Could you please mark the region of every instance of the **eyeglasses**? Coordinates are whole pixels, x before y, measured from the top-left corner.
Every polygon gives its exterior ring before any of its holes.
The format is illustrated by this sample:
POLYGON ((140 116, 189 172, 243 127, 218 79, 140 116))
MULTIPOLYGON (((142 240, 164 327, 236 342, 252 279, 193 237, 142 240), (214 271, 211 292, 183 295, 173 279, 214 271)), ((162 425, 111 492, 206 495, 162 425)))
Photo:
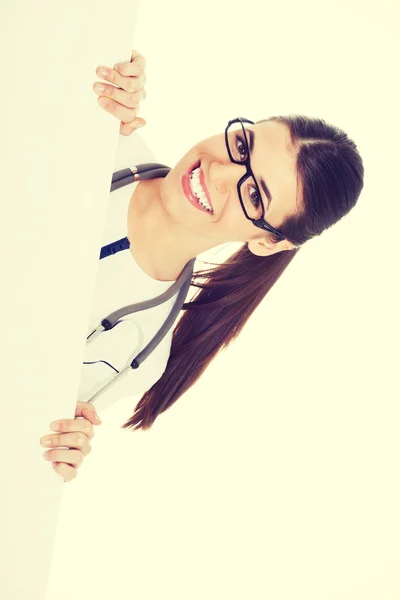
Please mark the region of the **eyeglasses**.
POLYGON ((246 172, 237 184, 238 193, 242 208, 247 218, 256 226, 272 233, 285 240, 284 235, 272 226, 264 219, 265 209, 259 187, 250 166, 250 153, 244 123, 255 124, 252 121, 239 117, 236 119, 229 121, 225 131, 225 139, 226 145, 230 159, 234 164, 246 165, 246 172))

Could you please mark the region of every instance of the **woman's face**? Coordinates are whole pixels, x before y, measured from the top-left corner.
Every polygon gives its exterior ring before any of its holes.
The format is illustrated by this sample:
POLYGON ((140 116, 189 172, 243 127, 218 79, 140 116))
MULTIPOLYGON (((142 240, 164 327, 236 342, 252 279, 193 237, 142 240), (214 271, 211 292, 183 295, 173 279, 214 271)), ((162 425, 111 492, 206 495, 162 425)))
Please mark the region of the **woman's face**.
MULTIPOLYGON (((246 166, 231 162, 226 146, 224 132, 199 142, 181 159, 162 182, 160 187, 161 201, 170 218, 195 236, 208 239, 217 245, 226 242, 249 242, 249 248, 256 254, 268 254, 272 252, 265 252, 265 243, 271 245, 271 234, 255 226, 244 214, 238 195, 237 184, 246 171, 246 166), (191 171, 199 164, 196 191, 206 205, 208 201, 212 208, 212 212, 206 210, 194 199, 193 186, 189 182, 191 171)), ((246 130, 254 131, 254 142, 250 157, 251 168, 257 180, 265 210, 264 219, 277 230, 286 217, 296 212, 299 208, 296 203, 297 192, 296 155, 290 144, 289 130, 286 125, 276 122, 271 121, 253 125, 245 124, 246 130), (272 197, 270 204, 260 180, 265 182, 272 197)), ((273 245, 276 251, 293 247, 291 243, 285 240, 273 245)), ((240 151, 245 153, 245 147, 235 136, 240 151)), ((236 133, 243 139, 243 133, 240 128, 236 133)), ((247 132, 247 140, 250 148, 250 136, 247 132)))

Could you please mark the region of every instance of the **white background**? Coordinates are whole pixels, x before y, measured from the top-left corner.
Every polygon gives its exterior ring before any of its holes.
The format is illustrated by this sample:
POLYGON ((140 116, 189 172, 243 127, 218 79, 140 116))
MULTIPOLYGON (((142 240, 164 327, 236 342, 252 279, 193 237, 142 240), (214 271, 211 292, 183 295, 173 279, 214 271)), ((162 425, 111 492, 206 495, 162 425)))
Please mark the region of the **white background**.
POLYGON ((44 459, 39 439, 49 431, 50 422, 60 417, 71 418, 74 414, 86 329, 91 305, 114 156, 118 138, 118 126, 109 115, 96 106, 96 96, 91 87, 97 65, 115 59, 129 59, 137 6, 135 1, 118 0, 112 13, 100 10, 98 2, 65 2, 50 0, 1 2, 0 45, 2 90, 0 95, 1 265, 2 286, 1 403, 3 413, 0 422, 1 492, 0 501, 0 598, 6 600, 44 600, 62 492, 64 484, 44 459), (109 35, 118 29, 120 36, 109 35))
MULTIPOLYGON (((303 248, 246 326, 238 341, 214 361, 200 381, 146 432, 121 431, 120 427, 135 407, 128 397, 106 411, 93 443, 93 452, 85 461, 76 480, 64 486, 48 590, 46 600, 125 598, 221 599, 396 600, 400 597, 399 436, 398 335, 399 220, 397 91, 399 8, 396 2, 295 2, 205 2, 199 4, 142 2, 135 36, 128 35, 124 15, 108 28, 106 44, 90 55, 94 67, 123 60, 125 48, 135 47, 147 57, 148 97, 140 112, 149 124, 140 132, 162 163, 172 165, 198 140, 223 130, 228 120, 239 115, 255 120, 273 115, 297 113, 321 117, 341 127, 356 141, 365 164, 365 188, 355 210, 335 227, 303 248)), ((69 271, 69 252, 56 255, 50 278, 43 273, 29 302, 43 300, 55 323, 61 322, 52 302, 64 300, 66 275, 74 282, 65 303, 83 333, 90 301, 81 296, 89 268, 94 268, 102 220, 88 199, 81 215, 63 210, 59 186, 51 207, 42 205, 41 213, 60 217, 56 240, 67 243, 73 222, 81 253, 87 248, 88 260, 78 282, 77 271, 69 271), (99 237, 88 240, 86 224, 98 218, 99 237)), ((13 367, 19 393, 28 388, 21 374, 40 375, 19 399, 22 419, 30 402, 43 403, 49 421, 61 417, 76 390, 82 348, 67 324, 67 342, 53 335, 51 350, 63 353, 64 367, 53 365, 60 381, 30 364, 13 367)), ((78 129, 95 156, 110 153, 108 133, 119 126, 100 117, 92 89, 92 72, 90 68, 76 80, 76 91, 97 127, 78 129)), ((56 478, 48 464, 39 478, 25 481, 55 503, 56 478)), ((19 340, 26 336, 26 298, 13 298, 19 340)), ((27 453, 39 455, 37 423, 20 443, 27 453)), ((14 278, 32 268, 26 245, 14 278)), ((79 123, 81 106, 73 105, 67 123, 79 123)), ((99 168, 97 175, 107 189, 108 176, 99 168)), ((31 217, 29 198, 20 198, 21 204, 31 217)), ((36 127, 50 138, 49 122, 36 127)), ((14 449, 21 425, 13 423, 14 449)), ((44 246, 37 256, 43 262, 48 255, 44 246)), ((74 42, 69 36, 64 42, 70 49, 74 42)), ((74 151, 78 142, 67 139, 74 151)), ((108 11, 118 12, 117 2, 108 11)))

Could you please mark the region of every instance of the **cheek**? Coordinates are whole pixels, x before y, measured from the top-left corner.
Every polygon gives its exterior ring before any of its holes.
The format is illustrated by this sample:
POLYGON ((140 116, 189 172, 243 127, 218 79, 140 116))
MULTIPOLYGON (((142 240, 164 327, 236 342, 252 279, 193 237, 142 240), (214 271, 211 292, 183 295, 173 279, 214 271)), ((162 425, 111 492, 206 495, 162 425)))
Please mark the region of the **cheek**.
POLYGON ((253 233, 254 225, 246 217, 241 206, 238 196, 234 196, 229 198, 221 213, 221 217, 219 221, 220 224, 223 228, 234 236, 244 240, 250 238, 253 233))
POLYGON ((181 221, 186 222, 187 220, 192 214, 193 209, 187 199, 182 188, 181 177, 176 175, 172 173, 162 181, 160 188, 161 202, 164 209, 174 221, 181 222, 181 221))

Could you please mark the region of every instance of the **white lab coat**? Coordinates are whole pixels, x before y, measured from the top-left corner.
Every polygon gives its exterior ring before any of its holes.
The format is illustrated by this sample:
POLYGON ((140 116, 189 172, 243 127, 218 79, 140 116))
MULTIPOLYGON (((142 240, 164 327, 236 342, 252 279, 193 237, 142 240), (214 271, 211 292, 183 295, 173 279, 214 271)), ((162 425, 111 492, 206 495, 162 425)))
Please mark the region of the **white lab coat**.
MULTIPOLYGON (((108 314, 121 307, 158 296, 170 287, 173 282, 161 282, 153 279, 143 272, 132 256, 131 252, 127 249, 100 260, 95 289, 94 298, 87 334, 88 336, 108 314)), ((92 343, 86 345, 84 362, 106 361, 120 371, 132 353, 139 353, 152 338, 166 319, 176 299, 175 295, 170 300, 160 306, 124 317, 123 323, 117 325, 111 330, 103 333, 92 343)), ((114 382, 107 391, 102 393, 93 403, 97 410, 101 411, 123 397, 132 396, 132 409, 144 392, 148 390, 161 376, 165 370, 170 351, 173 327, 160 344, 138 369, 132 370, 119 381, 114 382)), ((130 199, 137 184, 131 184, 110 193, 105 229, 102 239, 102 246, 127 236, 127 213, 130 199)), ((136 132, 128 137, 120 136, 113 172, 138 164, 157 161, 140 136, 136 132)), ((115 371, 103 362, 82 365, 80 386, 77 400, 86 401, 105 383, 109 380, 115 371)))

